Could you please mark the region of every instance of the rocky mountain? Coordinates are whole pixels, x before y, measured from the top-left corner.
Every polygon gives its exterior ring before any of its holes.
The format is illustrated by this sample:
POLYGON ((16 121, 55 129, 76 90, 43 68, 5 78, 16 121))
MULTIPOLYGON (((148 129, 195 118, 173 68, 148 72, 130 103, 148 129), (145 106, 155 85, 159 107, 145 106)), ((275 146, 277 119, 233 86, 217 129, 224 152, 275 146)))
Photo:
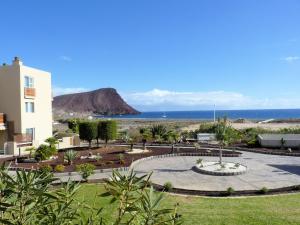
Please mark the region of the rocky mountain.
POLYGON ((53 102, 53 108, 54 112, 60 112, 71 113, 69 112, 78 113, 89 113, 106 115, 125 114, 139 114, 139 112, 125 102, 115 89, 111 88, 104 88, 88 92, 71 94, 63 95, 54 97, 53 102))

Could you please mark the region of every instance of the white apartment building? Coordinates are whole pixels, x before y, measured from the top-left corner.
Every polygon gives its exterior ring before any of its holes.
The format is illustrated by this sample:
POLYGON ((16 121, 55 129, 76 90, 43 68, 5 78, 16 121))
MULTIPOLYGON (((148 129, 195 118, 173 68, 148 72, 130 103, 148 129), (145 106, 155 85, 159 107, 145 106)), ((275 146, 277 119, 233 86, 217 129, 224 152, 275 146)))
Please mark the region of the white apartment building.
POLYGON ((18 57, 15 57, 11 65, 3 64, 0 68, 0 154, 17 155, 24 153, 24 149, 30 146, 37 146, 44 142, 47 138, 52 136, 52 101, 51 78, 51 74, 48 72, 26 66, 25 67, 18 57))

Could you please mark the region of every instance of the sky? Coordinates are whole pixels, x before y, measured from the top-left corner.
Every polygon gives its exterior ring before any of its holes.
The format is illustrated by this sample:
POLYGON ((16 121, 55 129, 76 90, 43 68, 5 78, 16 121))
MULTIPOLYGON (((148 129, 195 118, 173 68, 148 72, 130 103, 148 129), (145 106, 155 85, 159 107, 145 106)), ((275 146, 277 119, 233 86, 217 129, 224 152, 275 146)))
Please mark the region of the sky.
POLYGON ((254 109, 277 108, 300 108, 300 0, 294 0, 132 0, 72 0, 45 0, 9 1, 1 2, 0 62, 10 63, 14 56, 19 56, 26 65, 52 72, 52 86, 55 95, 86 91, 107 87, 114 87, 127 102, 142 111, 193 110, 201 110, 212 109, 215 104, 217 109, 254 109))

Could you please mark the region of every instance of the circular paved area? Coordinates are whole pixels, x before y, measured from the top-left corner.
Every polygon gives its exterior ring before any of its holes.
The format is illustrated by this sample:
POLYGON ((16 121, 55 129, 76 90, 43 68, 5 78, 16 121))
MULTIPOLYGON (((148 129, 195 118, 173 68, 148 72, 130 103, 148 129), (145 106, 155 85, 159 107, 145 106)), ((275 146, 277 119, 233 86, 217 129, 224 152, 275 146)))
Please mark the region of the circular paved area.
MULTIPOLYGON (((258 190, 264 187, 271 189, 285 187, 295 185, 300 185, 300 157, 269 155, 256 153, 244 152, 241 157, 223 157, 224 162, 237 162, 247 166, 248 170, 245 174, 234 176, 216 176, 200 174, 192 170, 192 168, 195 164, 198 157, 194 156, 183 156, 159 158, 150 160, 143 161, 135 165, 134 169, 139 175, 153 171, 152 182, 162 185, 169 180, 172 183, 174 187, 178 188, 194 190, 219 191, 223 191, 230 187, 231 187, 238 191, 241 190, 258 190)), ((206 161, 218 161, 218 157, 200 157, 206 161)))

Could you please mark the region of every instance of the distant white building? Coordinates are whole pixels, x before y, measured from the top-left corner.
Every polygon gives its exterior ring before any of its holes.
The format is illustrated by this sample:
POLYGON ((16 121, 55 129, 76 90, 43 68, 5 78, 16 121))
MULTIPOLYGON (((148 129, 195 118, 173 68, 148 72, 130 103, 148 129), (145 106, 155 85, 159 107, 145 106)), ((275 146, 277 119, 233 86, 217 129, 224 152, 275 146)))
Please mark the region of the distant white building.
POLYGON ((259 135, 258 136, 258 140, 261 146, 264 147, 269 147, 278 148, 282 147, 287 148, 300 148, 300 134, 261 134, 259 135))
POLYGON ((216 140, 216 135, 213 133, 198 133, 197 136, 197 141, 200 142, 212 141, 216 140))

